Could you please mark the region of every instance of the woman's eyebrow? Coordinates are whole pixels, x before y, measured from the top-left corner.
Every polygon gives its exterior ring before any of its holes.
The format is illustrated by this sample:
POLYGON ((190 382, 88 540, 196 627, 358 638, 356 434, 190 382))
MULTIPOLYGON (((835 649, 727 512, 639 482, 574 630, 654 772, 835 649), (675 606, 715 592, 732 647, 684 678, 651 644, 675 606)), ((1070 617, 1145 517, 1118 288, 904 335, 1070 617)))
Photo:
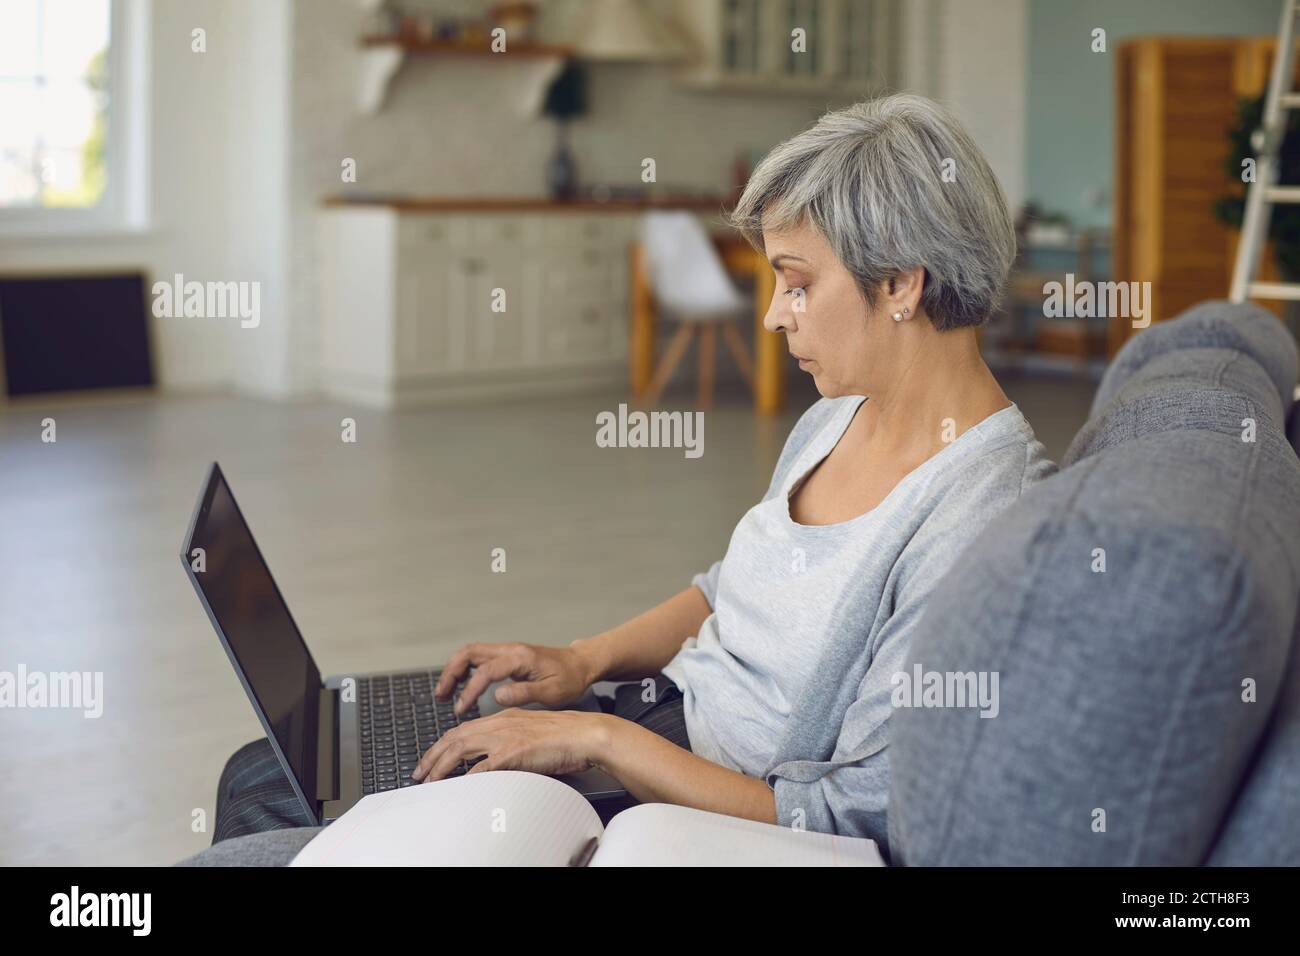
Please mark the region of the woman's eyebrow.
POLYGON ((809 260, 787 253, 781 253, 769 260, 774 269, 781 269, 780 263, 784 260, 794 260, 806 264, 811 264, 809 260))

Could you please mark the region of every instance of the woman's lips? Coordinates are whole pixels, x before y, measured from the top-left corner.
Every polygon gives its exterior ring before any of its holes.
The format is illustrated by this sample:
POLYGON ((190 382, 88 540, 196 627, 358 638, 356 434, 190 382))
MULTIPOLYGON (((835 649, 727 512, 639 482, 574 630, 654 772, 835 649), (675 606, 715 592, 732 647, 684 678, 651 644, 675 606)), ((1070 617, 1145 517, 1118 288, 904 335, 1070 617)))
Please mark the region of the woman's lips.
POLYGON ((792 353, 797 360, 800 368, 803 369, 812 364, 812 360, 792 353))

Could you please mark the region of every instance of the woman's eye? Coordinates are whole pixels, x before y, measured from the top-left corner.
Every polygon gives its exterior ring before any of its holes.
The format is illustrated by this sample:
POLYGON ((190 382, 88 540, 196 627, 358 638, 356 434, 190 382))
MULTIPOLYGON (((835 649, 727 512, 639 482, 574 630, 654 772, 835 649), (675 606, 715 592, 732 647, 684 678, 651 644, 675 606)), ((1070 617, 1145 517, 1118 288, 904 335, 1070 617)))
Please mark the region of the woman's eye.
POLYGON ((799 294, 800 295, 805 293, 805 287, 793 287, 782 293, 787 296, 799 294))

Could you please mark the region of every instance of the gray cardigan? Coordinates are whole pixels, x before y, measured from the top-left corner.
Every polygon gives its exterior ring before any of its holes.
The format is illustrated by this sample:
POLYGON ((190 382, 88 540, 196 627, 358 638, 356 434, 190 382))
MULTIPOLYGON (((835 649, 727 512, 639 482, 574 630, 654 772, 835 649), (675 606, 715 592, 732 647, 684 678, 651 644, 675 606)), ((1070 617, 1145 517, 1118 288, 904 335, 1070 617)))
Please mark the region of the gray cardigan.
MULTIPOLYGON (((856 560, 855 585, 836 597, 813 676, 794 699, 784 730, 764 776, 775 793, 779 823, 818 831, 871 838, 887 848, 886 810, 890 785, 887 746, 896 687, 917 622, 934 587, 980 529, 1018 498, 1025 488, 1056 471, 1019 410, 1012 407, 991 416, 918 468, 930 472, 908 487, 908 507, 890 509, 886 520, 869 526, 869 539, 845 550, 844 560, 856 560)), ((787 494, 794 479, 833 446, 838 435, 824 433, 842 422, 843 403, 861 399, 820 400, 799 419, 786 442, 763 503, 787 494)), ((726 557, 694 580, 712 607, 718 607, 718 587, 726 557)), ((710 622, 720 629, 725 646, 728 621, 710 622)))

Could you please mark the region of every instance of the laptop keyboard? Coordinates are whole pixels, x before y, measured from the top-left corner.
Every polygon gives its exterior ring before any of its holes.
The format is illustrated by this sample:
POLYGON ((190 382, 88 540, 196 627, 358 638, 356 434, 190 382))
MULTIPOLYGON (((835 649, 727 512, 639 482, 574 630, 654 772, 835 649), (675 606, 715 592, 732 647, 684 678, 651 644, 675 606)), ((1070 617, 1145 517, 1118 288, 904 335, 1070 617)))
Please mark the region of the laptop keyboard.
MULTIPOLYGON (((360 723, 362 794, 392 790, 416 784, 410 777, 423 754, 445 733, 461 723, 479 717, 477 704, 458 718, 453 711, 453 702, 464 687, 464 682, 458 684, 452 697, 439 701, 432 695, 441 671, 434 670, 359 678, 357 692, 360 723)), ((480 758, 461 762, 449 775, 456 776, 464 773, 480 758)))

